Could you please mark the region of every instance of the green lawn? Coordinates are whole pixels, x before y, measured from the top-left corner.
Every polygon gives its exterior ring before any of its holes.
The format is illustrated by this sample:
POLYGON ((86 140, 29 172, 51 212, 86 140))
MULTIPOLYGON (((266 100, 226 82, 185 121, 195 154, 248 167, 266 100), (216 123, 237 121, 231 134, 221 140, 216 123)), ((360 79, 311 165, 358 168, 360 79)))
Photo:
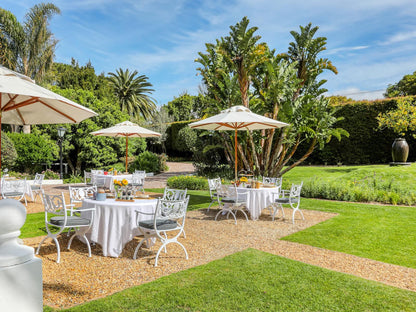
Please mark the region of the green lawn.
POLYGON ((415 230, 416 218, 416 207, 372 205, 364 204, 339 202, 310 199, 301 199, 301 208, 339 213, 339 216, 284 238, 286 240, 342 252, 376 260, 408 267, 416 268, 416 234, 415 230))
MULTIPOLYGON (((388 286, 349 275, 335 272, 252 249, 248 249, 216 261, 161 278, 153 282, 125 290, 119 293, 74 307, 64 311, 228 311, 416 311, 416 293, 388 286)), ((47 307, 44 311, 54 311, 47 307)))

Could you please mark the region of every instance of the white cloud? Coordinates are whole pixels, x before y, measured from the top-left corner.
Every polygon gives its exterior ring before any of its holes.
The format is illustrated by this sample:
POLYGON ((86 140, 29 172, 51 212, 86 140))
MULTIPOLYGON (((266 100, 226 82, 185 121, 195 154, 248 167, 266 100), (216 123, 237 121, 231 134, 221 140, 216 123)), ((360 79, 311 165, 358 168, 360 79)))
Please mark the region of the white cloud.
POLYGON ((394 35, 386 39, 387 40, 383 43, 382 44, 386 45, 395 44, 413 39, 416 39, 416 31, 409 31, 407 32, 403 32, 397 33, 394 35))
POLYGON ((331 92, 327 94, 328 96, 332 95, 337 96, 335 95, 345 96, 349 98, 351 98, 355 100, 372 100, 383 99, 384 97, 383 92, 384 94, 385 90, 381 90, 369 91, 361 90, 358 88, 347 88, 349 89, 340 90, 331 92))

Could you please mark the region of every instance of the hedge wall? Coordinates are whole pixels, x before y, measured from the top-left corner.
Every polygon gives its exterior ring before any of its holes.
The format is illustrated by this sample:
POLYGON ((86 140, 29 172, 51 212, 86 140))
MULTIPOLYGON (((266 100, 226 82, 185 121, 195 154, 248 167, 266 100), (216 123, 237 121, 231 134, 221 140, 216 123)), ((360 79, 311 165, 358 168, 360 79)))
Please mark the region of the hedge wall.
MULTIPOLYGON (((343 137, 341 141, 334 138, 321 150, 317 149, 312 154, 303 164, 326 164, 331 165, 340 163, 345 165, 366 164, 378 164, 391 162, 391 147, 394 140, 397 136, 390 130, 386 129, 381 131, 377 130, 378 124, 376 118, 379 113, 393 109, 397 106, 395 98, 389 99, 373 101, 364 101, 347 103, 338 106, 337 116, 345 118, 336 124, 337 127, 343 128, 349 132, 350 138, 343 137)), ((412 162, 416 160, 416 140, 411 136, 407 134, 406 139, 409 145, 409 156, 408 161, 412 162)), ((307 146, 303 146, 295 156, 298 157, 304 150, 307 146)), ((411 97, 415 102, 416 97, 411 97)))

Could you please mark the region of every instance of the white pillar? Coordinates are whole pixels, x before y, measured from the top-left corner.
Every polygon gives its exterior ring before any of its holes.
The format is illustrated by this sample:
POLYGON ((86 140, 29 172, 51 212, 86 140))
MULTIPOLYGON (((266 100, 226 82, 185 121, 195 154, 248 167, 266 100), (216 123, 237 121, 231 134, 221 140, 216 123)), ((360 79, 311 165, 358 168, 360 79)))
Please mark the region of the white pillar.
POLYGON ((20 202, 12 199, 4 199, 0 201, 0 311, 5 312, 21 312, 43 311, 42 270, 42 263, 40 259, 34 257, 34 252, 33 248, 19 244, 18 239, 20 233, 20 229, 24 224, 26 217, 26 209, 20 202))

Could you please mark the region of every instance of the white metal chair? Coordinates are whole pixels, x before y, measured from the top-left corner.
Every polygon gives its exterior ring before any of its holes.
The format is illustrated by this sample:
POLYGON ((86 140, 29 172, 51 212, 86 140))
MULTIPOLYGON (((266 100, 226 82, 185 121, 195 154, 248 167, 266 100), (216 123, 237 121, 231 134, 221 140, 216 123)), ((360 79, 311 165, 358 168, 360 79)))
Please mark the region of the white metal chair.
POLYGON ((222 194, 221 191, 221 184, 222 186, 221 179, 220 178, 216 178, 212 179, 208 179, 208 183, 211 200, 211 202, 208 207, 207 210, 208 212, 212 204, 216 202, 220 207, 220 197, 222 197, 226 194, 222 194))
POLYGON ((26 194, 27 186, 26 178, 21 180, 10 180, 6 179, 3 177, 1 181, 1 190, 3 199, 8 198, 12 198, 20 201, 24 198, 25 204, 27 207, 27 202, 25 194, 26 194))
POLYGON ((225 215, 226 214, 228 218, 231 213, 235 220, 235 224, 237 224, 237 220, 236 215, 239 210, 245 217, 248 222, 248 216, 244 210, 247 206, 247 200, 248 190, 241 190, 239 193, 236 186, 233 187, 229 188, 228 197, 221 198, 220 211, 215 215, 215 221, 221 213, 225 215))
POLYGON ((280 187, 281 190, 282 184, 282 178, 272 177, 267 177, 263 176, 263 184, 272 184, 276 186, 276 187, 280 187))
POLYGON ((129 183, 134 189, 134 194, 136 194, 136 192, 140 190, 143 193, 145 193, 144 189, 144 185, 145 177, 146 176, 145 171, 137 171, 132 174, 132 181, 133 182, 129 183))
POLYGON ((34 197, 34 202, 35 202, 37 197, 39 196, 41 199, 42 202, 42 196, 43 192, 42 185, 44 177, 44 174, 42 174, 36 173, 35 178, 33 184, 29 187, 31 187, 31 191, 34 197))
MULTIPOLYGON (((163 248, 166 253, 166 246, 171 243, 175 243, 181 246, 185 253, 187 260, 188 258, 188 254, 185 248, 178 240, 184 229, 186 213, 189 200, 189 196, 182 200, 172 200, 158 199, 156 209, 151 220, 141 221, 138 222, 138 227, 144 238, 139 243, 135 250, 133 259, 136 259, 138 251, 145 241, 149 242, 149 239, 154 238, 159 239, 162 243, 157 252, 155 260, 155 267, 157 266, 159 254, 163 248), (170 238, 166 235, 167 231, 171 233, 170 238)), ((149 215, 148 213, 137 211, 138 214, 149 215)))
POLYGON ((105 188, 105 184, 106 178, 102 176, 98 177, 97 175, 101 173, 92 173, 91 180, 91 184, 94 186, 102 188, 105 188))
POLYGON ((69 186, 70 204, 74 207, 78 204, 82 203, 82 200, 86 198, 93 197, 95 192, 96 194, 97 192, 97 186, 93 185, 94 186, 89 186, 77 187, 69 186))
POLYGON ((92 172, 89 172, 84 170, 84 184, 88 185, 92 185, 92 172))
POLYGON ((161 199, 174 201, 179 200, 185 200, 187 193, 187 189, 183 190, 179 189, 171 189, 165 186, 163 198, 161 199))
POLYGON ((144 170, 135 170, 135 172, 134 173, 146 175, 146 171, 144 170))
MULTIPOLYGON (((91 214, 91 220, 70 214, 76 211, 80 213, 80 210, 71 209, 71 205, 66 205, 63 192, 61 195, 51 195, 43 194, 43 200, 45 208, 45 224, 47 232, 47 236, 40 242, 35 254, 39 254, 40 247, 46 239, 50 238, 55 242, 57 249, 57 263, 60 263, 60 246, 57 238, 66 228, 75 228, 76 232, 71 237, 68 243, 67 249, 70 249, 72 241, 76 236, 83 238, 87 245, 88 249, 89 257, 91 257, 91 248, 88 240, 85 234, 91 226, 93 221, 94 213, 91 214), (58 232, 52 233, 53 228, 58 228, 58 232)), ((89 208, 88 209, 84 209, 81 211, 94 211, 96 208, 89 208)))
POLYGON ((303 220, 304 220, 304 216, 302 212, 299 208, 300 202, 300 198, 301 190, 304 182, 300 182, 302 183, 297 185, 293 184, 292 185, 290 190, 281 190, 282 197, 275 199, 273 204, 271 206, 273 212, 271 211, 272 216, 272 220, 274 220, 275 216, 280 208, 285 219, 283 204, 289 205, 293 209, 292 218, 292 222, 294 225, 294 218, 297 211, 301 214, 303 220))

